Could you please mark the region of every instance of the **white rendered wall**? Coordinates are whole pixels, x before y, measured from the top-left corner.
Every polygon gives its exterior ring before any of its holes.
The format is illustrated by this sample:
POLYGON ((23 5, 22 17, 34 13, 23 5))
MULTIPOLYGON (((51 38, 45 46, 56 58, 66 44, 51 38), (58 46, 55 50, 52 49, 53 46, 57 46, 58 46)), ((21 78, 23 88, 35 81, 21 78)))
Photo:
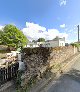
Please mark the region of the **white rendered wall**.
POLYGON ((59 46, 65 46, 65 41, 60 41, 59 39, 59 46))
POLYGON ((59 46, 59 42, 57 41, 51 41, 49 42, 44 42, 46 43, 41 46, 43 47, 55 47, 59 46))

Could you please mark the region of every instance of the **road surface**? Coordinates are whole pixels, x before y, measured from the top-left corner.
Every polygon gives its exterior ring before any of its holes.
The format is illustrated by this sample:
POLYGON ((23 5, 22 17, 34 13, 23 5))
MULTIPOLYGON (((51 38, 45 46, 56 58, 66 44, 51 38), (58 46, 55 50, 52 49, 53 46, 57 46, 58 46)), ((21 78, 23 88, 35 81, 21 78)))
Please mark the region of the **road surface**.
POLYGON ((74 66, 73 64, 69 72, 65 74, 63 74, 60 78, 55 81, 52 81, 52 82, 48 84, 48 86, 44 88, 45 89, 40 92, 80 92, 80 58, 78 58, 74 64, 74 66))

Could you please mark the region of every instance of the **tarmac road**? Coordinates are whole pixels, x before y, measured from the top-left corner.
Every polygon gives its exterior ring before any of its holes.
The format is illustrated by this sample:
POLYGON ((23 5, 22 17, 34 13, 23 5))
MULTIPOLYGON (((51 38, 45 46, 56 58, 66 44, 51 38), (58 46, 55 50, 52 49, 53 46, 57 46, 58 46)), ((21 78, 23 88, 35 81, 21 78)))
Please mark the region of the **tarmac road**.
POLYGON ((53 81, 49 84, 47 85, 49 86, 45 87, 43 91, 40 92, 80 92, 80 58, 78 58, 74 64, 72 66, 69 72, 65 74, 63 74, 60 78, 55 81, 53 81))

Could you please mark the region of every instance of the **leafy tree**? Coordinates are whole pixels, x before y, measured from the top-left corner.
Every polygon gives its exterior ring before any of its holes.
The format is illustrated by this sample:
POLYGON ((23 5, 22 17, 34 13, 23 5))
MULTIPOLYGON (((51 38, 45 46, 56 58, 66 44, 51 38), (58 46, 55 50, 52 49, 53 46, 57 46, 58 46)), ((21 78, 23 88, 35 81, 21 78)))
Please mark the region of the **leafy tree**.
POLYGON ((45 42, 45 39, 44 38, 40 38, 39 37, 38 42, 45 42))
POLYGON ((2 40, 1 40, 3 32, 4 31, 0 30, 0 45, 2 42, 2 40))
POLYGON ((9 24, 10 25, 6 25, 3 29, 3 31, 0 31, 1 36, 0 34, 1 44, 6 45, 9 47, 13 47, 18 48, 21 44, 22 47, 27 44, 28 39, 26 37, 23 33, 23 32, 19 30, 16 26, 9 24))
POLYGON ((37 40, 33 40, 31 41, 35 43, 36 41, 37 40))

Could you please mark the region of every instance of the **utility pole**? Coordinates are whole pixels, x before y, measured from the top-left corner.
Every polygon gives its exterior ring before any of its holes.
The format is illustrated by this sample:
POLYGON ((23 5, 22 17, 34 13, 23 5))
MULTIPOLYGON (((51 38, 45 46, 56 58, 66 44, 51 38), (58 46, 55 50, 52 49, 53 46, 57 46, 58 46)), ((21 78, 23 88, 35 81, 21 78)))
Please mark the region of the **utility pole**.
POLYGON ((78 28, 78 43, 79 41, 79 25, 77 26, 78 28))

